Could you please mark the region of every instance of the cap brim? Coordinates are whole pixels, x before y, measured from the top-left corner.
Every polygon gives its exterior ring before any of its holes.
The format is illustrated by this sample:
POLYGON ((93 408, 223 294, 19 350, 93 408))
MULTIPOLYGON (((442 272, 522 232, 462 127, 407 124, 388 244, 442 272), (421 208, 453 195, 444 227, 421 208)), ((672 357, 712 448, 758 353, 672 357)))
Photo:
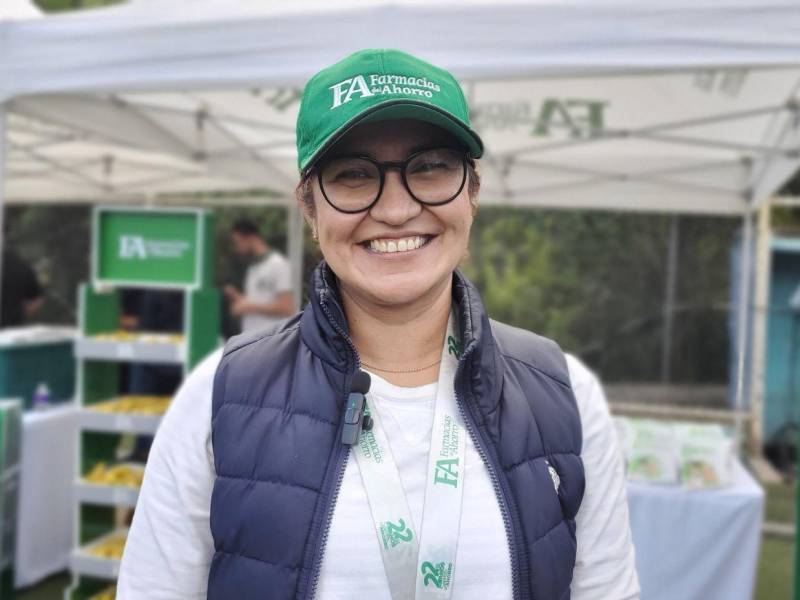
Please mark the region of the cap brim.
POLYGON ((370 109, 361 113, 346 123, 331 135, 310 159, 302 170, 307 171, 335 144, 346 134, 360 124, 390 120, 409 119, 423 121, 439 127, 450 133, 461 142, 473 158, 480 158, 483 153, 483 144, 481 138, 471 129, 452 115, 428 104, 405 100, 391 100, 374 106, 370 109))

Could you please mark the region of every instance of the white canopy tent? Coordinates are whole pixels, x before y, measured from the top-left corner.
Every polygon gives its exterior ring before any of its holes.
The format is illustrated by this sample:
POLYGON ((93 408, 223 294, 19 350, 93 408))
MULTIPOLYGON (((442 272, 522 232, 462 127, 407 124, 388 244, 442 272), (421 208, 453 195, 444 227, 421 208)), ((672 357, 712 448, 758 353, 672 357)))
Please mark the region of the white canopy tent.
MULTIPOLYGON (((794 0, 676 0, 665 4, 632 0, 468 0, 404 1, 238 0, 138 0, 126 5, 37 19, 0 21, 0 163, 7 171, 0 192, 2 202, 180 202, 196 191, 270 191, 274 201, 289 201, 297 178, 293 130, 301 85, 315 70, 361 47, 398 47, 452 70, 464 83, 476 125, 486 143, 481 203, 492 204, 729 215, 743 217, 746 249, 752 244, 751 212, 800 166, 800 5, 794 0)), ((300 219, 294 213, 289 254, 298 262, 300 219)), ((749 288, 743 277, 739 331, 745 331, 749 288)), ((737 406, 741 406, 745 339, 742 335, 737 406)))
POLYGON ((6 201, 112 200, 213 189, 267 188, 286 195, 296 178, 293 131, 301 85, 315 70, 356 49, 369 46, 404 48, 452 70, 465 82, 475 123, 487 144, 482 203, 736 214, 766 197, 797 167, 798 84, 800 80, 800 7, 792 0, 769 2, 733 0, 678 1, 662 7, 654 2, 607 0, 393 2, 239 1, 138 0, 122 6, 4 24, 0 44, 0 101, 6 101, 10 131, 6 201))

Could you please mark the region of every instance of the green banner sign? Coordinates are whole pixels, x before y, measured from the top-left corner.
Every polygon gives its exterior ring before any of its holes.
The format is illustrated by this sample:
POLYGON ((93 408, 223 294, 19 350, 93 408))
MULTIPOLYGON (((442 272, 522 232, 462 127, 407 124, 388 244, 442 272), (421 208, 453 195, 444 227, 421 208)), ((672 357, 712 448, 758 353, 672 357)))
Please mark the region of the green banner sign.
POLYGON ((98 208, 95 213, 94 282, 102 284, 154 287, 202 287, 207 270, 204 264, 208 258, 206 250, 209 231, 207 215, 202 211, 174 211, 98 208))

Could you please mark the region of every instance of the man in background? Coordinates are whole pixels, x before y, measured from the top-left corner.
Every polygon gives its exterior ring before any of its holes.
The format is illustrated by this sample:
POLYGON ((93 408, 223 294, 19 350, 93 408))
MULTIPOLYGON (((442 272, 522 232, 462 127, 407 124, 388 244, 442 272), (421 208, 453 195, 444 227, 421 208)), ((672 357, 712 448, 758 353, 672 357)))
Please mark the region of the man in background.
POLYGON ((291 277, 289 261, 281 253, 270 247, 261 235, 257 226, 251 220, 241 219, 233 224, 231 231, 231 241, 235 254, 254 262, 247 268, 243 293, 231 285, 225 286, 224 293, 229 303, 231 316, 241 317, 242 331, 248 332, 266 328, 295 313, 296 309, 291 286, 291 277))
POLYGON ((32 267, 10 248, 2 252, 2 283, 2 296, 0 300, 0 327, 12 327, 22 325, 38 311, 43 302, 43 290, 32 267))

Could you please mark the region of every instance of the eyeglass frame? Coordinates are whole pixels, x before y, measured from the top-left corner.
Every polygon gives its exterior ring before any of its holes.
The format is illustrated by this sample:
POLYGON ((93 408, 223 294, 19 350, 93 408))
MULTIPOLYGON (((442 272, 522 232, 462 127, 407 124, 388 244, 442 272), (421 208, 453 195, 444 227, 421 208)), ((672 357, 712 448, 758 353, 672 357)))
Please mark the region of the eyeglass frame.
POLYGON ((380 182, 376 196, 366 207, 355 210, 345 210, 336 206, 328 197, 322 181, 322 172, 326 163, 322 161, 310 169, 306 174, 306 178, 311 178, 316 170, 317 178, 323 197, 330 206, 339 212, 346 214, 356 214, 368 211, 374 207, 380 199, 384 188, 386 177, 386 170, 395 169, 399 170, 403 185, 413 200, 425 206, 441 206, 453 201, 463 190, 468 177, 468 166, 474 167, 475 163, 468 150, 443 146, 437 146, 419 150, 411 154, 405 159, 401 161, 378 161, 369 156, 361 155, 346 155, 335 157, 337 159, 362 159, 372 164, 379 170, 380 182), (440 149, 452 150, 461 152, 461 158, 463 170, 462 180, 457 191, 448 199, 436 202, 430 202, 419 199, 411 190, 406 177, 406 168, 415 158, 424 153, 440 149))

